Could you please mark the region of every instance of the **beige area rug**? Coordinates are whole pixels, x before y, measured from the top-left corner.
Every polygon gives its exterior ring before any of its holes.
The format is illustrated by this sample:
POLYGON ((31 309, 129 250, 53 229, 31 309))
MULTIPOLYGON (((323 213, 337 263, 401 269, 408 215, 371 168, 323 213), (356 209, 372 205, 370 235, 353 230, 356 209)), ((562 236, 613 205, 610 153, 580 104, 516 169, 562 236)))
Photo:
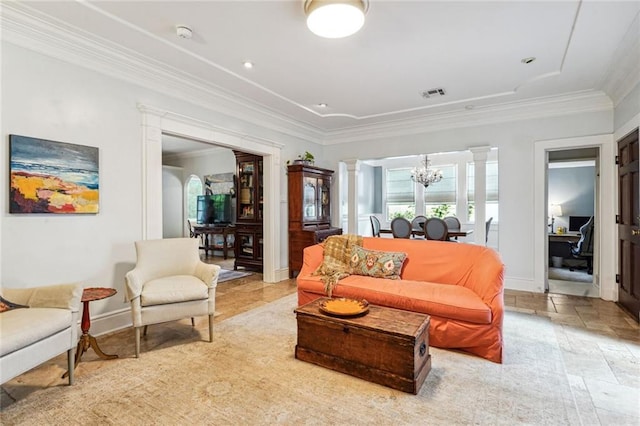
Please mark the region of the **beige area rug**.
POLYGON ((107 363, 99 370, 77 375, 76 386, 52 386, 43 388, 12 404, 1 413, 2 425, 27 424, 93 425, 102 424, 145 425, 154 424, 171 425, 310 424, 364 425, 475 424, 497 425, 530 424, 582 424, 567 377, 553 326, 547 319, 521 313, 507 312, 505 320, 506 359, 502 365, 457 352, 432 348, 432 370, 418 395, 408 394, 294 359, 296 337, 295 294, 229 319, 215 326, 214 343, 191 341, 182 344, 155 348, 141 354, 141 359, 123 358, 107 363))
POLYGON ((220 283, 252 275, 252 272, 241 271, 233 270, 221 269, 219 273, 218 280, 217 282, 220 283))

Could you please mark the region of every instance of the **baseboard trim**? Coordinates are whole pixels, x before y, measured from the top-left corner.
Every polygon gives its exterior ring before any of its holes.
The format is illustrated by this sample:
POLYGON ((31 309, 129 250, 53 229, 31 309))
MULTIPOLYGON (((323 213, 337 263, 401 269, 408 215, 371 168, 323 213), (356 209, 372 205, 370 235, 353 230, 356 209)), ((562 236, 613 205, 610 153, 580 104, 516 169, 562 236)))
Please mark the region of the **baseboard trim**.
POLYGON ((505 289, 521 291, 533 292, 538 293, 544 293, 544 289, 542 285, 536 285, 534 280, 518 278, 510 277, 505 277, 504 282, 505 289))
POLYGON ((286 268, 282 268, 275 271, 276 282, 284 281, 289 279, 289 269, 288 267, 286 268))
POLYGON ((121 310, 114 311, 91 318, 91 323, 90 334, 94 336, 98 336, 117 331, 132 326, 131 309, 119 309, 121 310))

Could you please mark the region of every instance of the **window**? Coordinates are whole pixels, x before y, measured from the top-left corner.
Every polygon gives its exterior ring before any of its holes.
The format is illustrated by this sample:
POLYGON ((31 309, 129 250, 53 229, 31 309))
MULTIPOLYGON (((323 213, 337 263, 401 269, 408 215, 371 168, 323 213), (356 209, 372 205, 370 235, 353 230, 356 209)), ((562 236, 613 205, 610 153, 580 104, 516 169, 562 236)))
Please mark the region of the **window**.
POLYGON ((394 218, 400 216, 411 219, 415 216, 415 184, 411 179, 412 168, 402 168, 400 169, 387 169, 386 174, 386 196, 387 220, 390 221, 394 218))
POLYGON ((442 218, 446 216, 456 215, 457 183, 457 170, 455 165, 442 165, 437 167, 442 171, 443 177, 441 181, 434 184, 425 189, 425 214, 428 218, 433 216, 442 218))
POLYGON ((187 183, 187 199, 186 203, 187 207, 187 217, 192 223, 196 223, 197 219, 197 197, 203 194, 203 185, 201 179, 197 176, 191 175, 187 183))
MULTIPOLYGON (((499 222, 498 212, 499 210, 498 187, 498 162, 486 162, 486 219, 493 217, 493 222, 499 222)), ((475 222, 474 205, 474 175, 475 177, 474 163, 468 163, 467 168, 467 177, 468 175, 467 186, 468 214, 469 222, 475 222)))

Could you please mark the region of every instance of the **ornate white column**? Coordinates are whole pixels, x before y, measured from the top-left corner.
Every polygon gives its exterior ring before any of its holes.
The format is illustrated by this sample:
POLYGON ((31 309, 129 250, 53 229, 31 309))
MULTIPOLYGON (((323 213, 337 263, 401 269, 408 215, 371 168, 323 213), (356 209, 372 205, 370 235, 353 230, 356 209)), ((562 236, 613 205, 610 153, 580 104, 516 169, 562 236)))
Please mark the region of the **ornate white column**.
POLYGON ((476 244, 482 245, 486 245, 486 164, 490 146, 483 146, 481 147, 472 147, 468 149, 473 153, 474 165, 474 211, 475 220, 474 233, 475 237, 474 240, 476 244))
POLYGON ((358 179, 360 164, 359 160, 354 159, 344 161, 347 167, 348 184, 347 201, 347 229, 342 232, 347 233, 358 234, 358 179))

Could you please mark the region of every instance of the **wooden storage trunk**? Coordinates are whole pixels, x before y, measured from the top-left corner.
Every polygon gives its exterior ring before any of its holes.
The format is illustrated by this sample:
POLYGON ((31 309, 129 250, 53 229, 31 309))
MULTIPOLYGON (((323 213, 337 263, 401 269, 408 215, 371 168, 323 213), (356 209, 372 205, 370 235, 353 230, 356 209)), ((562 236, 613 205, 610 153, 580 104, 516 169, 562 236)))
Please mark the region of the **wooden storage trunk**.
POLYGON ((319 305, 323 299, 319 299, 296 309, 298 333, 295 357, 299 359, 360 378, 406 392, 417 394, 432 367, 428 341, 430 316, 424 314, 371 305, 367 314, 356 318, 339 318, 326 315, 319 310, 319 305))

